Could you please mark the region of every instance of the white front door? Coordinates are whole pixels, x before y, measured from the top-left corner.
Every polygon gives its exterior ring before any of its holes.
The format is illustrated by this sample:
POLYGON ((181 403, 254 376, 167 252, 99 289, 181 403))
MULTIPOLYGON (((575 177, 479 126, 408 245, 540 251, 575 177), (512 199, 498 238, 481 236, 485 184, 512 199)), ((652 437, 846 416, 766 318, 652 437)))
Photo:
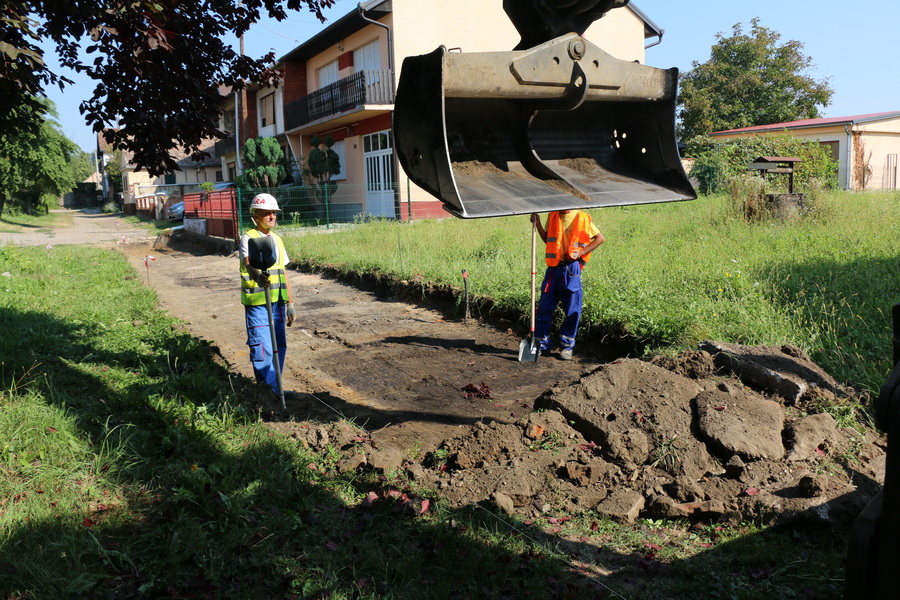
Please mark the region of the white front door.
POLYGON ((366 195, 366 204, 365 211, 368 216, 392 218, 396 217, 394 203, 394 176, 392 138, 390 130, 384 131, 363 136, 366 195))

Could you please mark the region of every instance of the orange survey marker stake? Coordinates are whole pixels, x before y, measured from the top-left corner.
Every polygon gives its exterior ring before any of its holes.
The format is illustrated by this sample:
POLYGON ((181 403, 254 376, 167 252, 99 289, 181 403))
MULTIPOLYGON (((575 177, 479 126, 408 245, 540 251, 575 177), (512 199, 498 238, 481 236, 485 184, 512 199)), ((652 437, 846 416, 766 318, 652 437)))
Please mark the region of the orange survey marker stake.
POLYGON ((147 274, 147 280, 148 286, 150 283, 150 274, 149 263, 156 260, 155 257, 151 256, 152 255, 148 255, 144 257, 144 262, 147 274))

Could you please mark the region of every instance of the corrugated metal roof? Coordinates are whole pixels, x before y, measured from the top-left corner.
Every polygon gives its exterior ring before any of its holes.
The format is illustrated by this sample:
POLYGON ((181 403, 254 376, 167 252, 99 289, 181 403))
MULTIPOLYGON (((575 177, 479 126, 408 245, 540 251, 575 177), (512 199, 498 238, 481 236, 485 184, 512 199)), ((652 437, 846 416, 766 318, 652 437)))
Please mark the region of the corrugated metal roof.
POLYGON ((786 129, 794 129, 818 127, 843 124, 856 124, 893 118, 900 118, 900 111, 873 113, 853 116, 810 119, 756 126, 720 131, 711 133, 712 136, 738 133, 747 133, 786 129))

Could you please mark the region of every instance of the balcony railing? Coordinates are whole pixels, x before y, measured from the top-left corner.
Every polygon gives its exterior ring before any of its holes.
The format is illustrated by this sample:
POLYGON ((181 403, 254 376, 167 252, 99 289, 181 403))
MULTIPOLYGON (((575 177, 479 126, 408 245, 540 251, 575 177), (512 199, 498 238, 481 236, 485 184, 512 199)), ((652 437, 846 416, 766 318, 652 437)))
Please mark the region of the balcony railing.
POLYGON ((285 106, 285 126, 289 130, 317 120, 342 113, 365 105, 380 104, 392 104, 394 100, 393 78, 391 70, 365 70, 341 79, 285 106))
POLYGON ((221 157, 236 152, 234 134, 230 134, 225 137, 215 142, 214 148, 216 157, 221 157))

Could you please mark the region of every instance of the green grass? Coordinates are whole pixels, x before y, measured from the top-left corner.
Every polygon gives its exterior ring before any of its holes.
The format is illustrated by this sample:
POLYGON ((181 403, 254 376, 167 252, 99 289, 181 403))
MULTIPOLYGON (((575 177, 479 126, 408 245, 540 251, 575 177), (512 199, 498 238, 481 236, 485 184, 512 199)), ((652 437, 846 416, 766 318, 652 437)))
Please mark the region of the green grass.
MULTIPOLYGON (((629 339, 637 353, 690 347, 705 338, 750 344, 796 344, 840 380, 863 389, 878 390, 890 368, 891 307, 900 300, 900 252, 896 242, 900 225, 900 197, 899 193, 875 192, 863 194, 837 193, 826 199, 827 207, 818 218, 786 223, 774 221, 751 223, 730 217, 727 198, 717 196, 681 203, 589 210, 606 238, 585 271, 582 337, 629 339)), ((490 298, 494 307, 518 312, 525 322, 529 301, 530 225, 526 216, 491 219, 405 222, 380 221, 320 234, 286 235, 290 256, 314 266, 333 265, 340 269, 421 282, 423 288, 432 282, 462 291, 461 270, 467 269, 471 293, 490 298)))
POLYGON ((48 232, 55 228, 71 226, 72 216, 66 213, 57 212, 38 215, 28 215, 23 213, 11 214, 6 211, 0 219, 0 232, 5 233, 19 233, 25 231, 29 231, 48 232))

